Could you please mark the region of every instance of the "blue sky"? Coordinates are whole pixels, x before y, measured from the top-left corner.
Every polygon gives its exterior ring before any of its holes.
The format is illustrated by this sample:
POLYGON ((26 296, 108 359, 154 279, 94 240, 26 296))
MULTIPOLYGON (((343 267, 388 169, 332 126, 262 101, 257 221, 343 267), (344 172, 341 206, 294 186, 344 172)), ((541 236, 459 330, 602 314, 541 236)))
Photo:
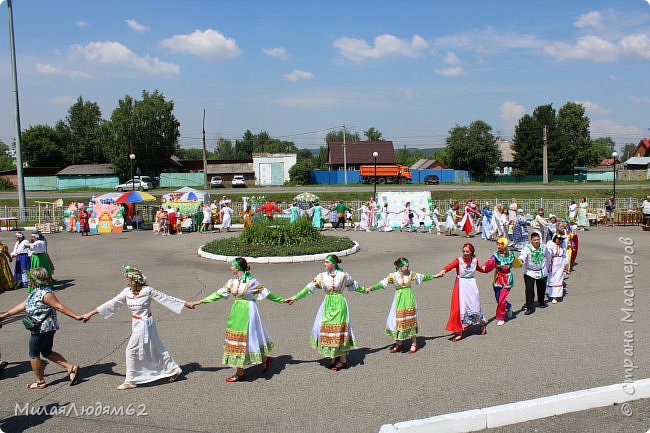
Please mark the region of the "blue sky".
MULTIPOLYGON (((465 125, 480 118, 492 126, 495 133, 510 139, 519 117, 548 102, 558 109, 569 100, 583 103, 591 120, 592 137, 613 136, 619 145, 648 137, 650 124, 650 4, 643 0, 601 1, 384 1, 380 0, 330 1, 95 1, 13 0, 22 128, 63 119, 78 96, 98 103, 106 119, 126 94, 139 98, 142 90, 158 90, 175 103, 175 114, 181 124, 181 147, 201 147, 202 109, 206 108, 206 132, 210 149, 218 136, 236 140, 248 129, 295 142, 299 147, 314 148, 324 144, 325 133, 344 124, 358 133, 374 126, 399 147, 431 147, 443 145, 447 133, 455 124, 465 125)), ((0 139, 9 144, 14 135, 13 89, 10 77, 7 4, 0 5, 0 73, 7 78, 0 81, 0 139)))

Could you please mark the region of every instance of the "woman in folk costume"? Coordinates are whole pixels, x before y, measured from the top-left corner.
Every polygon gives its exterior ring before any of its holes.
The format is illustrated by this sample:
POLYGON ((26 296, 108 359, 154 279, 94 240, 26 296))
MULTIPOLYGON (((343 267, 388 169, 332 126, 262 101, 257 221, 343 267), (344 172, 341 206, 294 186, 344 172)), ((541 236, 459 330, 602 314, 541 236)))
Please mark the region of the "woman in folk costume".
POLYGON ((252 225, 252 218, 253 212, 251 206, 248 206, 245 211, 241 212, 240 215, 242 217, 243 221, 243 228, 244 230, 248 228, 252 225))
POLYGON ((313 208, 309 209, 309 213, 311 216, 312 222, 312 226, 318 230, 322 230, 324 225, 323 222, 322 217, 324 213, 322 208, 319 203, 320 202, 315 200, 313 208))
POLYGON ((529 240, 529 236, 527 227, 528 223, 526 218, 522 209, 518 209, 513 233, 514 249, 520 251, 526 246, 529 240))
POLYGON ((492 235, 497 238, 504 237, 506 236, 506 216, 503 212, 503 207, 499 204, 495 206, 494 211, 492 215, 491 232, 492 235))
POLYGON ((79 218, 79 230, 81 235, 89 236, 90 227, 89 226, 89 222, 90 214, 86 210, 83 204, 79 202, 78 220, 79 218))
POLYGON ((341 260, 335 254, 329 254, 324 261, 325 272, 320 273, 302 290, 286 301, 290 305, 312 293, 319 288, 327 293, 316 315, 313 325, 310 338, 311 345, 321 354, 331 359, 329 368, 336 371, 347 367, 347 354, 351 347, 356 347, 356 342, 351 324, 347 302, 343 294, 344 289, 361 293, 366 293, 366 289, 358 284, 355 280, 340 267, 341 260))
POLYGON ((492 228, 492 214, 490 210, 489 203, 486 202, 482 211, 482 222, 481 227, 482 225, 481 235, 483 240, 491 240, 492 238, 491 232, 492 228))
POLYGON ((378 231, 391 231, 393 227, 390 227, 389 218, 388 203, 386 202, 378 213, 378 217, 377 228, 378 231))
POLYGON ((289 213, 290 215, 290 223, 294 223, 297 222, 300 216, 300 210, 298 206, 297 207, 297 202, 293 201, 291 205, 288 210, 284 211, 285 213, 289 213))
POLYGON ((456 214, 454 210, 454 204, 450 203, 449 209, 447 211, 447 216, 445 222, 445 236, 450 236, 452 232, 452 231, 457 229, 455 222, 456 214))
POLYGON ((564 245, 567 250, 567 260, 568 258, 567 274, 569 274, 573 268, 578 254, 579 241, 578 236, 578 230, 577 226, 569 221, 565 220, 562 224, 562 228, 565 239, 565 243, 564 245))
POLYGON ((551 242, 546 243, 545 255, 547 267, 546 272, 547 278, 546 293, 553 303, 558 303, 557 299, 562 298, 564 294, 564 276, 568 266, 567 251, 565 247, 563 247, 564 235, 558 232, 554 236, 551 242))
POLYGON ((471 201, 468 201, 464 208, 464 214, 460 224, 461 230, 465 232, 465 237, 469 238, 471 233, 474 231, 474 226, 472 214, 479 216, 482 215, 471 206, 471 201))
POLYGON ((49 277, 52 278, 54 268, 47 251, 47 247, 45 241, 40 238, 40 233, 32 233, 31 238, 31 242, 29 243, 30 255, 30 268, 44 268, 47 272, 49 277))
POLYGON ((571 220, 575 220, 577 216, 578 205, 576 204, 575 200, 572 199, 568 207, 567 217, 571 220))
POLYGON ((377 222, 376 217, 377 207, 374 196, 371 196, 368 203, 368 225, 371 229, 375 227, 377 222))
POLYGON ((417 316, 417 303, 411 287, 412 281, 417 284, 434 279, 434 275, 423 274, 411 272, 409 262, 406 258, 401 257, 394 261, 395 270, 379 282, 367 288, 367 292, 384 289, 391 285, 395 286, 395 293, 392 304, 387 317, 385 333, 393 338, 396 343, 390 348, 390 353, 396 353, 402 349, 403 340, 411 338, 411 346, 408 353, 415 353, 419 348, 416 341, 418 329, 417 316))
POLYGON ((229 202, 225 202, 221 210, 222 220, 222 224, 221 229, 225 229, 228 233, 230 230, 231 225, 232 227, 232 219, 233 209, 229 207, 229 202))
POLYGON ((514 252, 507 250, 508 240, 500 237, 497 241, 497 250, 488 261, 481 266, 481 272, 489 272, 495 269, 494 280, 493 284, 494 288, 495 298, 497 302, 496 314, 497 326, 501 326, 505 324, 506 316, 512 316, 511 305, 507 299, 511 289, 514 285, 514 278, 511 271, 513 267, 521 267, 522 263, 518 258, 516 258, 514 252))
POLYGON ((580 230, 586 230, 589 226, 589 220, 587 216, 589 209, 588 203, 586 201, 586 197, 581 197, 579 205, 576 219, 576 223, 580 230))
POLYGON ((441 225, 440 220, 440 214, 438 209, 438 205, 434 204, 431 216, 433 228, 434 226, 436 230, 436 234, 439 235, 441 234, 440 225, 441 225))
POLYGON ((251 275, 249 266, 244 258, 239 257, 232 260, 230 269, 235 278, 229 279, 223 287, 201 300, 190 303, 192 307, 205 303, 210 303, 232 295, 235 299, 228 316, 225 335, 224 352, 222 359, 223 364, 236 368, 236 374, 225 379, 228 382, 237 382, 245 378, 245 365, 264 363, 262 373, 267 370, 272 360, 270 356, 273 345, 263 325, 256 301, 267 299, 277 303, 284 303, 285 299, 273 293, 251 275))
POLYGON ((1 241, 0 242, 0 293, 9 290, 16 288, 16 280, 15 280, 9 263, 12 259, 10 254, 8 250, 8 246, 1 241))
POLYGON ((486 328, 487 324, 483 315, 481 307, 479 290, 476 282, 475 275, 476 271, 485 272, 478 264, 478 260, 475 255, 475 251, 474 246, 470 243, 464 243, 462 250, 462 256, 455 259, 434 276, 436 278, 442 277, 448 272, 455 268, 457 275, 452 294, 449 318, 446 327, 447 330, 456 334, 451 341, 456 342, 464 338, 463 332, 476 324, 481 326, 481 334, 485 335, 487 332, 486 328))
POLYGON ((21 232, 17 232, 16 235, 16 241, 13 249, 11 255, 15 260, 14 274, 15 280, 21 284, 21 287, 26 288, 28 287, 28 280, 27 276, 30 269, 29 247, 29 243, 21 232))
POLYGON ((329 221, 333 229, 335 230, 338 225, 339 221, 338 214, 336 208, 336 203, 335 201, 331 201, 329 211, 329 221))
POLYGON ((545 238, 545 242, 548 242, 553 241, 552 240, 555 235, 557 231, 557 219, 555 215, 553 214, 549 214, 549 222, 547 226, 546 234, 545 238))
POLYGON ((368 203, 364 203, 359 209, 356 210, 360 212, 360 219, 359 226, 360 230, 370 231, 369 224, 369 213, 368 203))
POLYGON ((85 323, 94 315, 99 314, 106 319, 116 313, 121 305, 126 305, 132 317, 132 333, 126 348, 126 377, 124 383, 118 386, 117 390, 125 390, 134 388, 139 384, 147 383, 166 378, 172 382, 183 372, 163 344, 158 334, 157 321, 153 316, 151 310, 152 299, 177 314, 181 313, 183 307, 193 308, 192 304, 159 291, 147 285, 147 280, 140 270, 130 266, 124 266, 122 270, 127 286, 115 297, 82 316, 85 323))

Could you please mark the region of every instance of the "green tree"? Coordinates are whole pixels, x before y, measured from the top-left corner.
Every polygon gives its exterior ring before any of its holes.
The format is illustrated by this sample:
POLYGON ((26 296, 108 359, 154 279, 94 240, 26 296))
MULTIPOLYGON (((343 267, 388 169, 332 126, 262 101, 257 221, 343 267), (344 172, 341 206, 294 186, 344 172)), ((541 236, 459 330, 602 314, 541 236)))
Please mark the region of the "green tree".
POLYGON ((85 164, 100 163, 107 162, 104 153, 103 139, 101 126, 104 122, 101 111, 97 103, 84 101, 81 95, 68 111, 68 115, 64 121, 57 122, 55 128, 63 136, 64 154, 68 159, 68 164, 85 164))
POLYGON ((310 175, 313 168, 311 162, 307 161, 299 161, 289 169, 290 182, 295 184, 302 185, 307 185, 311 183, 310 175))
POLYGON ((513 157, 513 168, 517 173, 530 175, 541 174, 543 161, 543 136, 540 142, 539 122, 530 115, 525 114, 519 121, 515 128, 512 145, 513 157))
POLYGON ((492 128, 486 123, 480 120, 472 122, 469 126, 461 126, 457 125, 449 131, 449 134, 446 139, 447 146, 447 150, 452 168, 469 171, 474 178, 480 180, 493 174, 495 170, 498 166, 501 158, 501 153, 496 143, 496 139, 491 132, 492 128))
POLYGON ((256 142, 258 138, 249 130, 246 130, 241 140, 235 140, 235 159, 251 159, 253 151, 254 151, 256 142))
POLYGON ((610 137, 601 137, 593 140, 592 143, 593 149, 596 155, 597 162, 599 162, 606 158, 610 158, 612 153, 615 148, 615 144, 614 140, 610 137))
POLYGON ((218 137, 215 149, 215 158, 219 160, 235 160, 235 151, 232 144, 232 141, 226 139, 222 137, 218 137))
POLYGON ((560 155, 561 167, 556 167, 555 173, 572 173, 575 166, 592 166, 598 163, 598 157, 592 145, 589 129, 590 127, 590 120, 585 114, 585 109, 583 105, 573 102, 568 102, 558 110, 557 121, 557 135, 556 139, 561 151, 560 155))
POLYGON ((173 113, 174 103, 166 100, 160 91, 156 90, 152 93, 142 91, 142 100, 138 101, 127 95, 119 101, 118 106, 112 113, 109 130, 109 136, 106 140, 107 146, 107 155, 115 170, 123 176, 127 176, 129 172, 129 155, 132 153, 136 155, 134 169, 139 168, 142 174, 157 174, 169 165, 169 158, 173 155, 178 153, 179 123, 173 113))
POLYGON ((420 150, 411 150, 404 148, 395 151, 396 162, 401 165, 412 166, 416 162, 421 159, 427 158, 424 152, 420 150))
POLYGON ((0 171, 10 170, 16 167, 15 164, 15 158, 11 155, 10 151, 9 146, 0 139, 0 171))
POLYGON ((64 167, 70 164, 64 153, 64 138, 59 131, 48 125, 42 125, 30 126, 30 127, 22 132, 21 137, 22 159, 25 164, 30 167, 64 167))
POLYGON ((313 164, 315 169, 323 170, 328 168, 328 147, 326 146, 322 146, 319 148, 319 152, 316 158, 314 159, 313 164))
MULTIPOLYGON (((636 149, 636 145, 633 143, 626 143, 623 148, 621 154, 618 159, 622 162, 623 162, 630 158, 633 154, 636 149)), ((611 156, 611 152, 609 156, 610 158, 611 156)))
POLYGON ((364 134, 369 141, 383 141, 382 133, 378 130, 377 131, 374 127, 370 127, 367 131, 364 131, 364 134))
POLYGON ((315 158, 314 157, 312 153, 309 149, 299 149, 297 153, 297 158, 298 160, 307 161, 311 161, 315 158))
POLYGON ((340 129, 336 131, 331 131, 326 135, 325 140, 326 143, 335 142, 340 142, 344 141, 344 136, 345 134, 345 139, 346 143, 350 143, 362 141, 361 140, 358 132, 351 133, 351 132, 346 130, 344 134, 344 129, 340 129))
MULTIPOLYGON (((179 148, 176 155, 180 160, 203 160, 203 149, 191 148, 179 148)), ((206 151, 206 159, 213 159, 213 155, 210 151, 206 151)))

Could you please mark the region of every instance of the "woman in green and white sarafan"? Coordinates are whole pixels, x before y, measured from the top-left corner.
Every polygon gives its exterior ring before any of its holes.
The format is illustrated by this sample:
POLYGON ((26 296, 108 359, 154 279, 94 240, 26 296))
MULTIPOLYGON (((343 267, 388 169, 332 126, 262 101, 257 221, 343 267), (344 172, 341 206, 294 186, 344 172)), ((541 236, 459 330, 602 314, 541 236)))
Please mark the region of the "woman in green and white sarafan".
POLYGON ((284 303, 285 299, 273 293, 250 274, 250 267, 243 257, 233 259, 230 268, 236 278, 229 279, 223 287, 200 301, 193 302, 192 306, 208 303, 233 295, 235 299, 227 320, 223 357, 221 362, 237 369, 235 375, 227 378, 226 382, 236 382, 245 378, 244 365, 264 363, 262 373, 267 370, 272 360, 270 356, 273 345, 263 325, 256 302, 265 298, 278 303, 284 303))
POLYGON ((389 335, 395 340, 395 344, 391 347, 390 352, 393 353, 400 351, 402 347, 402 341, 411 338, 411 344, 409 353, 415 353, 419 348, 416 341, 418 329, 417 318, 417 303, 411 287, 412 281, 418 284, 434 279, 434 275, 416 273, 411 271, 409 262, 405 257, 401 257, 394 261, 395 271, 379 282, 367 288, 368 292, 388 287, 391 283, 396 289, 392 304, 387 318, 385 334, 389 335))
POLYGON ((320 273, 296 295, 285 301, 290 304, 305 297, 320 288, 327 293, 317 313, 311 332, 310 343, 321 354, 332 359, 328 368, 337 371, 347 367, 347 354, 351 347, 357 346, 350 320, 347 302, 342 293, 344 289, 365 293, 366 289, 358 284, 349 274, 345 273, 339 265, 341 261, 336 255, 332 254, 327 256, 324 262, 325 272, 320 273))

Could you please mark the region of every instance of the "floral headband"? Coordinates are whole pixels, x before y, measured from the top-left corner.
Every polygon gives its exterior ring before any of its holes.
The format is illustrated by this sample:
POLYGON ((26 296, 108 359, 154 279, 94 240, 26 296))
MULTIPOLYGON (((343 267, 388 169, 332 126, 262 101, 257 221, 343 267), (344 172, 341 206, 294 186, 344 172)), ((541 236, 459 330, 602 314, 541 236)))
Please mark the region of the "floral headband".
POLYGON ((127 265, 122 267, 122 275, 126 278, 138 284, 144 285, 146 282, 146 278, 139 269, 127 265))

